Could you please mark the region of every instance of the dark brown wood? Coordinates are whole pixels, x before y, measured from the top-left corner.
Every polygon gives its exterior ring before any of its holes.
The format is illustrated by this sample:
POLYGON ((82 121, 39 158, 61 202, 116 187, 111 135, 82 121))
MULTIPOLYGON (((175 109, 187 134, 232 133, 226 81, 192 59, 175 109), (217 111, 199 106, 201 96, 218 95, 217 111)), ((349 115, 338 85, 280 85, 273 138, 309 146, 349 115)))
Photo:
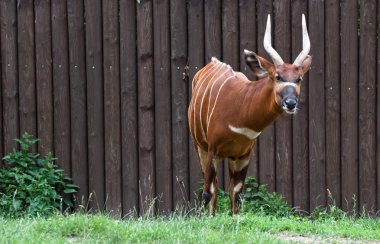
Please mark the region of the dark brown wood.
POLYGON ((66 1, 58 0, 51 3, 52 27, 52 37, 53 71, 53 83, 54 129, 54 141, 55 155, 58 159, 58 165, 63 169, 65 174, 71 176, 71 167, 70 160, 71 162, 70 129, 70 89, 68 59, 68 42, 67 19, 67 12, 66 1))
MULTIPOLYGON (((217 0, 207 0, 204 5, 205 37, 205 64, 209 63, 212 57, 215 57, 222 61, 222 5, 221 1, 217 0)), ((224 184, 224 172, 223 161, 222 160, 217 170, 218 183, 218 187, 223 188, 224 184)))
MULTIPOLYGON (((378 128, 380 128, 380 88, 379 90, 380 84, 380 38, 377 38, 377 98, 378 96, 377 103, 377 128, 378 128)), ((377 209, 380 209, 380 142, 379 144, 380 138, 380 130, 378 129, 377 130, 377 135, 376 139, 377 145, 377 184, 376 183, 377 189, 377 209)), ((377 10, 377 20, 378 20, 377 25, 378 29, 377 32, 379 35, 380 31, 380 10, 378 9, 377 10)), ((377 3, 378 8, 379 8, 380 4, 379 0, 377 3)))
MULTIPOLYGON (((256 23, 256 1, 250 0, 239 0, 239 23, 240 47, 239 51, 240 65, 240 71, 244 73, 250 80, 257 80, 254 74, 246 64, 244 60, 243 50, 246 49, 257 52, 257 39, 256 32, 257 28, 256 23)), ((259 160, 258 149, 258 143, 256 143, 252 154, 248 171, 247 175, 253 177, 258 180, 259 172, 258 164, 259 160)))
POLYGON ((13 139, 19 137, 19 124, 18 101, 18 84, 17 49, 17 18, 16 1, 0 1, 1 20, 1 48, 2 82, 2 106, 3 112, 2 116, 3 120, 3 146, 5 154, 11 151, 17 145, 13 139))
POLYGON ((155 196, 155 161, 154 128, 154 96, 153 43, 153 25, 152 21, 153 17, 152 1, 144 0, 137 5, 137 39, 138 47, 137 51, 138 63, 138 116, 139 138, 139 179, 140 213, 144 213, 148 211, 148 207, 152 205, 152 200, 155 196))
POLYGON ((136 42, 136 1, 122 0, 120 3, 120 60, 121 96, 121 117, 122 139, 122 170, 123 192, 123 216, 135 208, 138 212, 139 202, 139 196, 138 185, 139 181, 138 164, 138 139, 137 116, 137 87, 136 42))
POLYGON ((188 151, 189 147, 188 132, 187 108, 188 98, 188 79, 182 74, 186 72, 187 64, 187 26, 186 3, 185 1, 170 1, 171 54, 171 75, 172 119, 172 135, 173 147, 172 151, 173 167, 173 207, 185 204, 189 197, 189 176, 188 151))
MULTIPOLYGON (((239 8, 238 1, 234 0, 227 0, 222 2, 222 45, 223 61, 229 65, 235 70, 239 70, 239 63, 241 54, 239 51, 239 18, 238 14, 239 12, 239 8)), ((223 166, 224 166, 224 189, 228 190, 229 184, 228 164, 226 161, 223 166)))
POLYGON ((21 0, 17 2, 17 29, 18 51, 18 65, 19 73, 18 71, 19 89, 19 108, 20 130, 20 136, 26 132, 35 136, 37 132, 36 107, 36 92, 35 75, 34 30, 34 16, 33 1, 27 0, 21 0))
POLYGON ((89 194, 88 191, 87 142, 86 100, 86 74, 85 51, 84 26, 84 1, 74 0, 67 1, 68 21, 69 45, 70 94, 71 132, 71 152, 72 174, 73 181, 80 187, 77 194, 78 204, 84 204, 88 199, 89 194))
POLYGON ((103 57, 102 46, 102 12, 100 0, 85 0, 86 38, 86 61, 87 95, 87 125, 88 163, 89 177, 88 181, 89 187, 88 191, 91 196, 89 207, 95 210, 103 210, 105 206, 105 190, 104 139, 104 125, 103 94, 103 67, 102 61, 103 57))
POLYGON ((358 121, 358 54, 357 15, 356 2, 352 1, 345 1, 341 3, 341 36, 340 40, 341 44, 341 67, 340 71, 341 77, 341 127, 341 154, 342 170, 341 174, 342 180, 342 208, 345 210, 352 209, 356 203, 353 198, 358 196, 358 121))
POLYGON ((43 155, 49 152, 52 152, 54 148, 53 141, 53 94, 52 71, 52 46, 51 21, 51 14, 50 1, 46 0, 34 1, 35 31, 35 49, 36 85, 37 109, 37 135, 40 140, 38 144, 38 151, 43 155))
POLYGON ((326 204, 326 178, 325 135, 325 80, 324 75, 325 71, 324 62, 324 52, 318 50, 324 50, 324 40, 320 38, 322 33, 324 33, 324 21, 325 17, 324 12, 324 1, 319 1, 309 0, 308 27, 310 39, 317 41, 312 42, 314 52, 313 53, 313 66, 309 73, 309 164, 310 172, 309 176, 310 186, 310 209, 314 209, 315 207, 326 204))
MULTIPOLYGON (((301 93, 299 101, 299 110, 293 118, 293 131, 292 135, 293 139, 293 205, 305 211, 309 211, 309 167, 308 163, 309 159, 308 131, 309 125, 308 126, 309 90, 309 85, 308 74, 301 83, 301 93)), ((292 17, 292 60, 294 60, 299 54, 302 49, 302 32, 301 19, 302 13, 307 13, 307 2, 302 0, 291 1, 292 17)), ((313 48, 310 54, 313 58, 313 48)), ((314 42, 311 42, 312 48, 314 42)), ((309 27, 308 22, 307 25, 309 27)))
POLYGON ((376 36, 376 13, 377 7, 376 0, 361 1, 360 12, 360 26, 359 77, 359 164, 359 205, 360 209, 375 209, 376 205, 376 137, 374 132, 376 131, 376 88, 376 36))
POLYGON ((172 210, 172 187, 177 188, 176 184, 172 184, 172 153, 171 146, 172 142, 171 127, 171 93, 170 74, 171 74, 170 63, 170 1, 166 0, 167 1, 154 1, 153 4, 154 42, 154 53, 155 105, 155 137, 156 183, 156 193, 159 197, 158 208, 159 212, 168 213, 172 210))
POLYGON ((326 18, 325 29, 325 75, 326 113, 326 186, 331 194, 331 198, 327 198, 330 204, 334 203, 338 206, 341 206, 341 195, 340 152, 341 147, 340 124, 340 73, 336 71, 340 69, 340 39, 338 33, 340 33, 339 22, 339 8, 340 0, 326 0, 325 7, 325 14, 326 18))
POLYGON ((106 204, 107 209, 112 210, 114 215, 119 216, 122 214, 121 203, 122 205, 121 174, 121 138, 120 134, 121 130, 120 119, 120 86, 119 63, 119 39, 118 0, 102 1, 103 27, 103 63, 104 85, 104 115, 105 119, 104 126, 105 154, 105 185, 107 201, 106 204))
MULTIPOLYGON (((276 164, 276 191, 282 195, 289 204, 292 204, 293 199, 292 192, 292 163, 293 159, 292 148, 292 116, 284 114, 275 121, 275 147, 276 152, 275 156, 276 164)), ((291 23, 290 0, 275 0, 273 6, 274 8, 273 12, 275 17, 274 24, 275 27, 274 32, 274 42, 275 48, 282 58, 287 63, 292 63, 291 56, 291 38, 290 34, 292 30, 291 23)), ((298 38, 302 38, 299 35, 298 38)))
MULTIPOLYGON (((188 58, 189 72, 188 76, 189 90, 189 99, 191 98, 192 90, 192 81, 195 75, 204 65, 204 48, 205 44, 204 35, 205 37, 204 28, 204 0, 193 0, 189 1, 188 10, 188 58)), ((189 135, 189 162, 190 200, 193 204, 197 199, 196 190, 200 188, 201 184, 200 183, 202 179, 201 169, 200 169, 198 156, 195 150, 194 144, 191 137, 189 135)))
MULTIPOLYGON (((268 185, 268 189, 271 191, 275 191, 276 184, 276 180, 275 151, 275 144, 274 129, 274 125, 271 125, 263 131, 258 140, 259 148, 259 175, 260 183, 268 185)), ((258 55, 266 58, 269 62, 273 62, 268 56, 268 55, 264 49, 263 44, 263 39, 265 31, 267 20, 268 14, 272 13, 272 1, 259 1, 256 3, 257 11, 257 51, 258 55)), ((272 23, 272 31, 274 28, 273 14, 271 19, 272 23)), ((273 31, 272 33, 272 40, 273 38, 273 31)))

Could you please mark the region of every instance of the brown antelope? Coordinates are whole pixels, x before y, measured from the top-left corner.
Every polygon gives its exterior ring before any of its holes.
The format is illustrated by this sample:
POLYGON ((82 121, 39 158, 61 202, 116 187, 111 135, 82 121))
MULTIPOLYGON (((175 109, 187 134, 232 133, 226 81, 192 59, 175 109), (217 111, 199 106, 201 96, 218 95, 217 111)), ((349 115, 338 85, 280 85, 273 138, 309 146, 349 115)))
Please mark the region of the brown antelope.
POLYGON ((300 90, 301 80, 310 67, 312 59, 308 54, 310 50, 310 42, 307 30, 305 16, 302 14, 303 49, 292 64, 284 63, 281 57, 271 45, 271 28, 270 15, 268 15, 267 24, 264 39, 264 47, 272 60, 273 64, 251 51, 244 50, 246 63, 260 80, 250 81, 244 74, 235 71, 228 65, 214 58, 206 66, 196 73, 192 85, 193 93, 188 112, 189 128, 200 160, 200 164, 204 179, 202 198, 206 206, 210 202, 210 212, 214 215, 217 201, 218 183, 216 173, 220 159, 227 158, 228 162, 230 180, 229 185, 229 193, 231 201, 231 209, 233 214, 238 213, 238 195, 242 190, 248 167, 251 152, 260 133, 278 117, 284 111, 289 114, 296 113, 300 90))

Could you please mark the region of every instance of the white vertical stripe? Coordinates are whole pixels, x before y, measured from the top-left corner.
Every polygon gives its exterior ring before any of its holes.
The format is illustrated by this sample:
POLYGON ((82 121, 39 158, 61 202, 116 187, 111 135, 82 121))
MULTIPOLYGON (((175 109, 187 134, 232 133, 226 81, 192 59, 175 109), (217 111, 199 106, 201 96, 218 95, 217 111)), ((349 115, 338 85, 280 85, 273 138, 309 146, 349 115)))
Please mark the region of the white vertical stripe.
POLYGON ((216 97, 215 100, 214 105, 211 112, 209 119, 209 123, 207 125, 207 131, 213 114, 213 112, 215 108, 219 95, 221 90, 228 80, 230 80, 230 79, 235 77, 235 75, 234 75, 230 77, 225 80, 220 87, 216 97))

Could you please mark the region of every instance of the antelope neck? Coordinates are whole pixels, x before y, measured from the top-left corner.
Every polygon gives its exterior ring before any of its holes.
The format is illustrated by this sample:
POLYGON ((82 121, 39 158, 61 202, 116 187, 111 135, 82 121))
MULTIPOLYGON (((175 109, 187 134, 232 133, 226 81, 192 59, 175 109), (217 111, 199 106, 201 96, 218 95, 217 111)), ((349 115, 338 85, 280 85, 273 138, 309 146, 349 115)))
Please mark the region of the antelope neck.
POLYGON ((256 131, 260 132, 271 123, 280 115, 283 113, 282 108, 276 103, 275 99, 274 82, 268 76, 260 80, 251 82, 247 85, 246 94, 245 96, 247 100, 248 108, 243 120, 243 125, 247 127, 256 131))

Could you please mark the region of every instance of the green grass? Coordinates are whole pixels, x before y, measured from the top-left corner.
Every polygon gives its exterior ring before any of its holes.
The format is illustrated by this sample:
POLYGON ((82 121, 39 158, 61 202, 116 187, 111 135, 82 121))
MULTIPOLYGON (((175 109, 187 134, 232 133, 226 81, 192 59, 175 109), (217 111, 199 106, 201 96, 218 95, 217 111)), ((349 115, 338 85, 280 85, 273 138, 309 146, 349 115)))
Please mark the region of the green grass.
POLYGON ((33 218, 11 219, 0 218, 0 243, 39 243, 88 242, 92 243, 96 241, 109 243, 124 242, 148 242, 171 243, 175 242, 196 243, 237 243, 241 242, 266 243, 284 243, 279 234, 284 232, 288 235, 316 236, 325 237, 342 237, 357 240, 380 240, 380 220, 372 219, 351 219, 335 220, 329 219, 313 221, 298 217, 283 218, 246 214, 231 216, 224 214, 218 214, 214 217, 209 216, 193 217, 174 216, 170 217, 117 220, 101 214, 93 215, 87 214, 74 214, 66 217, 58 215, 47 218, 33 218))

